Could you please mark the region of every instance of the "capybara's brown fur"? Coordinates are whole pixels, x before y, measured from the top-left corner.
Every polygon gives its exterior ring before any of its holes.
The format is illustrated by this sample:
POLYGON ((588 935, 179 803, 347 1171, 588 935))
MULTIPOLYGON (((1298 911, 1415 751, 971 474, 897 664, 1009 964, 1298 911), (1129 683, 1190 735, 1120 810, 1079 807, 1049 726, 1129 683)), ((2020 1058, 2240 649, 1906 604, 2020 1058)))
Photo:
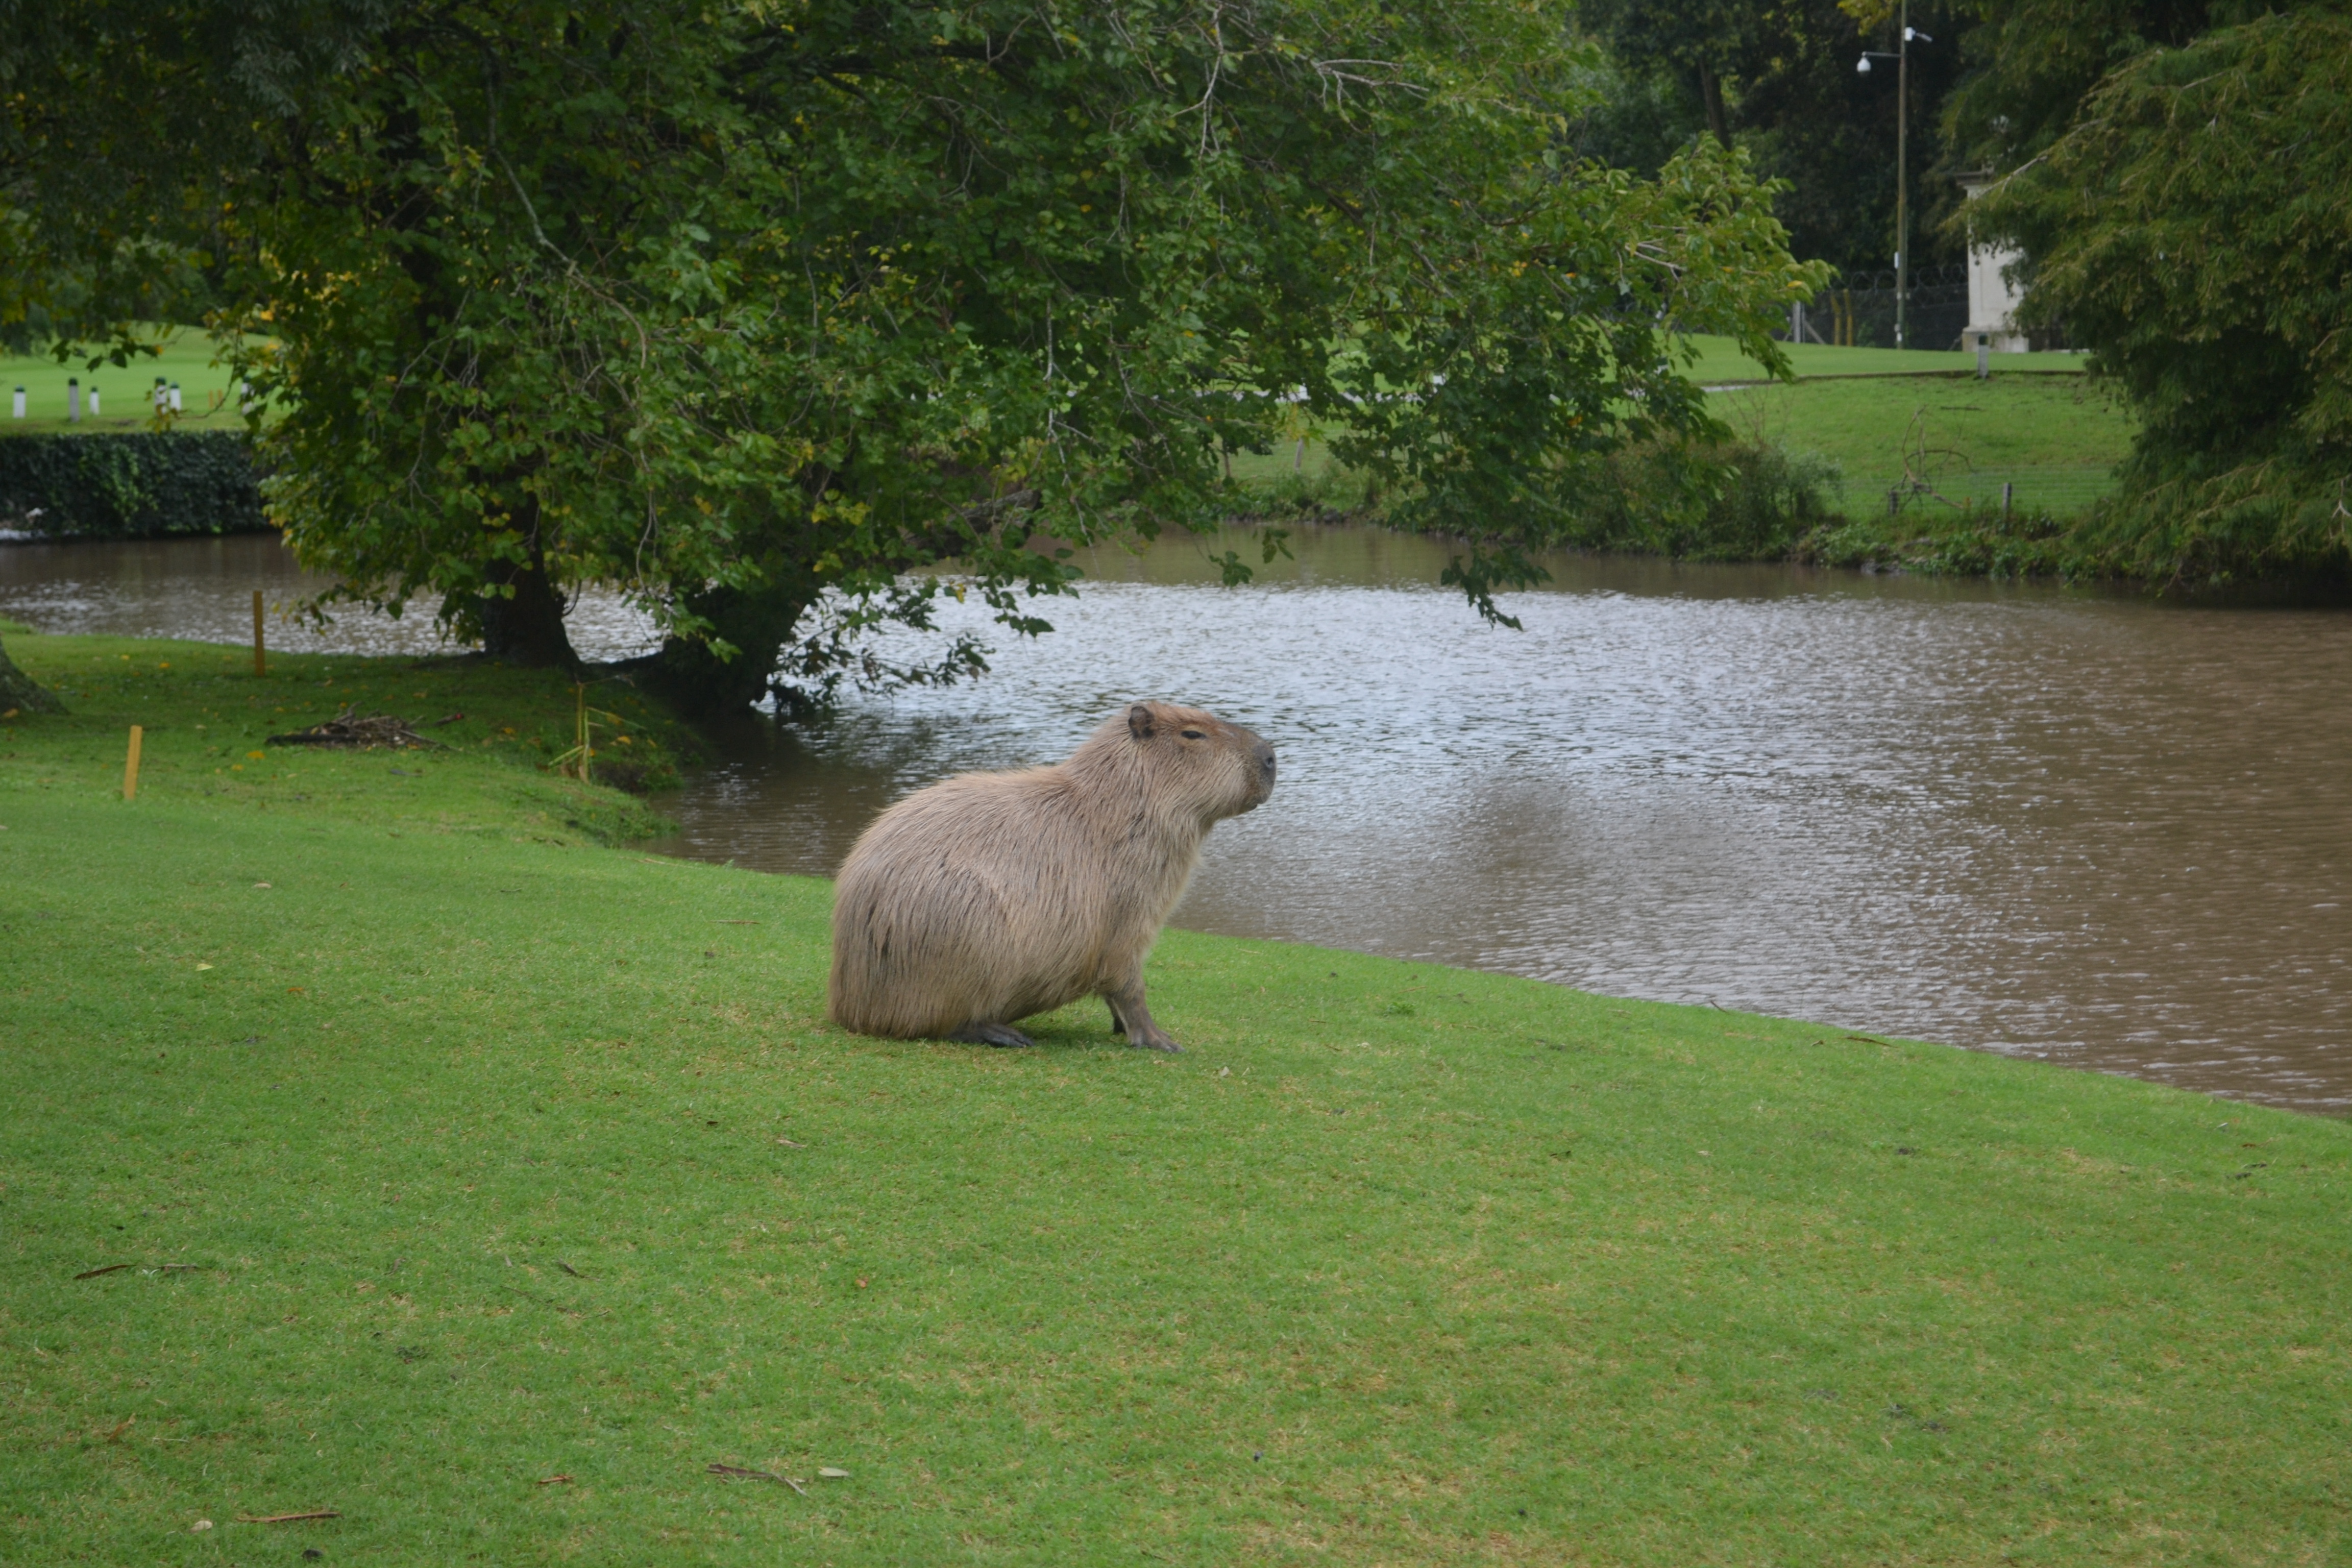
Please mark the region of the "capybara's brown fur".
POLYGON ((1140 702, 1102 723, 1066 763, 1018 772, 960 775, 916 793, 885 811, 856 842, 838 875, 829 1007, 834 1020, 856 1033, 896 1037, 944 1037, 1025 1046, 1013 1022, 1094 994, 1109 1003, 1113 1026, 1139 1047, 1179 1048, 1149 1016, 1142 976, 1145 959, 1195 868, 1203 837, 1216 821, 1251 810, 1269 796, 1276 776, 1274 750, 1255 733, 1192 708, 1140 702))

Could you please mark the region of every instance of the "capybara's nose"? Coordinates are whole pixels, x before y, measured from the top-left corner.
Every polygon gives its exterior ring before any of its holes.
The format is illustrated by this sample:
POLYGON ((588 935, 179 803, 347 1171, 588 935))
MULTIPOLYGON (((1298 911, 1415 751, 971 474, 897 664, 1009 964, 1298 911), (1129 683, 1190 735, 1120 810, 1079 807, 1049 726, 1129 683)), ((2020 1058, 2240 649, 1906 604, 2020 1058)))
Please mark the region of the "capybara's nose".
POLYGON ((1261 776, 1265 786, 1270 789, 1276 777, 1276 762, 1274 748, 1261 739, 1255 747, 1255 755, 1261 776))

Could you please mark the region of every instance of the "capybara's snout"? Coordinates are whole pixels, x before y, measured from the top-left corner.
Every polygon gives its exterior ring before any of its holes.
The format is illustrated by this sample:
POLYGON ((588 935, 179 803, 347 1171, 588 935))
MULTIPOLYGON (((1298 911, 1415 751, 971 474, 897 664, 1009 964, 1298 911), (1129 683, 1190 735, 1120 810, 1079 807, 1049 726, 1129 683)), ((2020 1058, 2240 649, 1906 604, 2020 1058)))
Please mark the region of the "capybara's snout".
POLYGON ((1276 779, 1276 760, 1274 747, 1264 739, 1254 736, 1250 753, 1255 768, 1253 782, 1253 805, 1263 803, 1270 795, 1276 779))

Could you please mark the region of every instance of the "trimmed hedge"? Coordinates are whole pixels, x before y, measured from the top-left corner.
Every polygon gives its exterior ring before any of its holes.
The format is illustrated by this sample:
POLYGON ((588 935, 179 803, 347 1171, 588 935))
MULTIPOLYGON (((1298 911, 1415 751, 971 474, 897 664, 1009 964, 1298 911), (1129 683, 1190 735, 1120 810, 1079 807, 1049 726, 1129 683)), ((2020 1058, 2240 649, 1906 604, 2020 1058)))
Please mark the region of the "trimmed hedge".
POLYGON ((30 434, 0 437, 0 524, 54 537, 121 538, 257 531, 268 528, 248 443, 236 432, 213 431, 93 435, 30 434))

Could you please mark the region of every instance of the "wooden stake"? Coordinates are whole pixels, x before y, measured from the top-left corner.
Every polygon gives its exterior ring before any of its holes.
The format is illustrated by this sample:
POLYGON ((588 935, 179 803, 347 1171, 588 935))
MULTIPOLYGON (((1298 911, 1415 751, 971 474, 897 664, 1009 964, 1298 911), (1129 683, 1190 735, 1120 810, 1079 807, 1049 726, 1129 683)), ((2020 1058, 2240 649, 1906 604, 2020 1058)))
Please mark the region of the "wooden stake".
POLYGON ((254 669, 257 678, 266 677, 266 657, 264 629, 264 595, 262 590, 255 589, 252 601, 253 625, 254 669))
POLYGON ((126 763, 122 791, 123 797, 126 802, 135 799, 142 752, 142 728, 133 724, 130 728, 126 763))

